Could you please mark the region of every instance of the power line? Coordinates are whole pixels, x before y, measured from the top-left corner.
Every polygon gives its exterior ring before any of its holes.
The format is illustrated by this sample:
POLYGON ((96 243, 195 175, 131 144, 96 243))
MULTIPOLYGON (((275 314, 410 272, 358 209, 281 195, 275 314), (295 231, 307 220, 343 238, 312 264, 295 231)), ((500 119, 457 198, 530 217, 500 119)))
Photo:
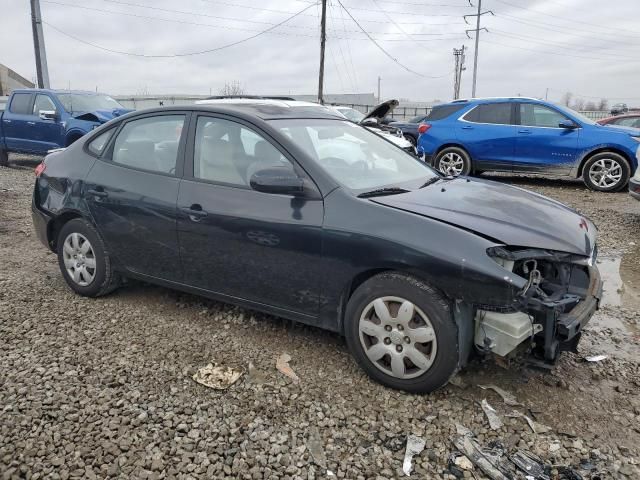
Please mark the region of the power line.
MULTIPOLYGON (((604 27, 601 25, 596 24, 582 21, 574 19, 568 19, 564 17, 534 10, 523 6, 518 5, 502 0, 495 0, 500 3, 527 11, 535 13, 541 15, 562 20, 569 23, 577 23, 598 28, 610 30, 610 27, 604 27)), ((616 26, 615 31, 616 35, 620 30, 629 32, 634 33, 633 37, 639 37, 636 32, 627 29, 623 29, 616 26)))
MULTIPOLYGON (((350 70, 346 60, 345 54, 344 54, 340 40, 337 39, 336 44, 337 42, 339 52, 351 87, 355 92, 355 84, 353 79, 351 70, 350 70)), ((333 23, 335 23, 335 18, 333 14, 333 7, 332 3, 329 3, 329 16, 333 23)))
POLYGON ((377 48, 381 51, 389 58, 402 68, 411 73, 424 78, 442 78, 448 76, 451 72, 444 75, 436 76, 430 76, 424 75, 411 69, 405 65, 400 62, 382 47, 358 22, 353 16, 347 8, 345 8, 341 1, 342 0, 337 0, 339 4, 342 8, 353 21, 377 48))
POLYGON ((476 28, 472 30, 466 30, 467 36, 470 31, 475 31, 475 41, 474 60, 473 69, 472 92, 472 96, 474 99, 476 95, 477 75, 478 53, 479 47, 479 43, 480 31, 483 30, 488 31, 485 27, 481 28, 480 25, 481 17, 486 14, 490 13, 491 15, 495 14, 490 10, 482 12, 482 0, 478 0, 477 13, 475 14, 466 15, 463 17, 466 23, 466 17, 476 17, 476 28))
POLYGON ((198 51, 178 54, 162 55, 156 55, 140 54, 132 52, 126 52, 107 48, 84 40, 63 31, 48 22, 42 22, 44 23, 59 33, 80 42, 108 52, 121 54, 130 56, 150 58, 170 58, 191 56, 215 52, 241 44, 267 33, 277 28, 283 24, 295 18, 304 12, 316 5, 314 4, 307 5, 308 6, 277 24, 249 37, 214 48, 198 51))
MULTIPOLYGON (((406 31, 389 16, 384 10, 380 10, 389 21, 403 34, 411 41, 413 42, 414 40, 406 31)), ((378 6, 377 1, 375 0, 370 0, 375 4, 373 5, 378 6)))

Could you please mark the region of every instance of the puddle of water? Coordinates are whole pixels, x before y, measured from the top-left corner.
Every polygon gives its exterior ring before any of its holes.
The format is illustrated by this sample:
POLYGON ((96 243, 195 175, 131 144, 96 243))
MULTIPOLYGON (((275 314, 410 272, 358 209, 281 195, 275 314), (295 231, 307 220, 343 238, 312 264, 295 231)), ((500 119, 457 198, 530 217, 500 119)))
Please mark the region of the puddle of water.
POLYGON ((602 306, 616 306, 634 310, 640 309, 640 249, 637 245, 621 255, 602 256, 598 259, 597 265, 604 282, 602 306))

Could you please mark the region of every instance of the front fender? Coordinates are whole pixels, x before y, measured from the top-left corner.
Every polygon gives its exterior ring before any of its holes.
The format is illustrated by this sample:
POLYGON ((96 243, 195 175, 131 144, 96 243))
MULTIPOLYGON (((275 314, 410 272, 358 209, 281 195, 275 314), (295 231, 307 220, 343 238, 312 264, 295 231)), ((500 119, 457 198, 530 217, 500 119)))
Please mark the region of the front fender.
POLYGON ((581 176, 583 166, 588 158, 597 153, 605 151, 613 151, 621 154, 629 161, 632 175, 640 162, 640 142, 635 151, 625 146, 608 142, 604 142, 595 145, 591 145, 581 151, 578 159, 570 170, 570 176, 577 177, 581 176))

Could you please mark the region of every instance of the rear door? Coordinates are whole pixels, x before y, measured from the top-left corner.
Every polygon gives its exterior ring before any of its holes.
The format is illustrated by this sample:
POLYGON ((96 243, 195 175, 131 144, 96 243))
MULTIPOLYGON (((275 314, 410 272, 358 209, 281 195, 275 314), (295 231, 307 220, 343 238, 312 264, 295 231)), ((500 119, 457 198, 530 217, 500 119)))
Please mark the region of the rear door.
POLYGON ((494 103, 482 103, 473 108, 461 117, 455 126, 457 138, 470 154, 475 166, 481 169, 507 171, 511 170, 515 147, 515 136, 516 130, 513 104, 509 102, 498 102, 494 103))
MULTIPOLYGON (((95 163, 87 178, 84 194, 95 222, 108 247, 119 263, 132 272, 161 279, 180 282, 182 277, 176 230, 178 189, 183 167, 184 145, 189 115, 185 112, 164 112, 130 119, 117 128, 108 142, 105 153, 95 163)), ((87 152, 100 151, 105 140, 99 136, 87 145, 87 152)))
POLYGON ((35 151, 32 143, 33 129, 35 125, 32 116, 32 109, 34 94, 25 92, 17 92, 12 95, 10 103, 2 118, 2 125, 7 147, 10 151, 30 152, 35 151))
POLYGON ((559 111, 548 106, 529 102, 518 102, 516 111, 518 121, 515 154, 513 164, 513 171, 530 171, 563 175, 568 174, 579 158, 578 141, 581 132, 581 128, 570 129, 558 127, 561 122, 571 120, 559 111))
POLYGON ((321 252, 322 223, 324 212, 322 199, 301 198, 290 195, 263 193, 252 189, 249 184, 250 176, 261 168, 273 166, 290 167, 301 175, 294 162, 268 136, 249 124, 231 117, 200 115, 192 124, 184 178, 181 183, 178 200, 179 213, 178 228, 181 255, 187 284, 213 292, 307 315, 312 317, 318 315, 320 288, 324 273, 321 252))
POLYGON ((45 94, 36 94, 32 109, 33 135, 32 139, 34 148, 43 153, 54 148, 62 147, 62 130, 59 114, 53 119, 42 118, 42 112, 54 112, 58 113, 55 103, 49 95, 45 94))

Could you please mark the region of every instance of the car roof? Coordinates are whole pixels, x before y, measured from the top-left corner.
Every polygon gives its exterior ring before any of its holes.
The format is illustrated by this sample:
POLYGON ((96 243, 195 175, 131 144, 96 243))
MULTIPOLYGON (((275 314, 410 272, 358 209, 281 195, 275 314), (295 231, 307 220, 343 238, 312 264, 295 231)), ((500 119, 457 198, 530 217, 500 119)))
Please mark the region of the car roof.
POLYGON ((258 118, 262 120, 289 119, 321 119, 346 120, 342 115, 322 105, 305 102, 296 102, 295 106, 287 105, 293 102, 253 100, 255 101, 230 102, 224 101, 203 101, 193 105, 159 107, 137 111, 136 113, 161 113, 171 111, 192 111, 225 114, 248 118, 258 118))
POLYGON ((528 101, 535 101, 539 102, 544 103, 544 101, 540 99, 531 97, 515 96, 517 97, 483 97, 454 100, 446 104, 470 103, 468 104, 488 103, 503 102, 523 100, 528 101))
POLYGON ((43 93, 64 94, 87 95, 87 96, 100 95, 106 95, 99 92, 79 90, 72 90, 50 89, 41 89, 35 88, 33 89, 14 89, 12 93, 43 93))

